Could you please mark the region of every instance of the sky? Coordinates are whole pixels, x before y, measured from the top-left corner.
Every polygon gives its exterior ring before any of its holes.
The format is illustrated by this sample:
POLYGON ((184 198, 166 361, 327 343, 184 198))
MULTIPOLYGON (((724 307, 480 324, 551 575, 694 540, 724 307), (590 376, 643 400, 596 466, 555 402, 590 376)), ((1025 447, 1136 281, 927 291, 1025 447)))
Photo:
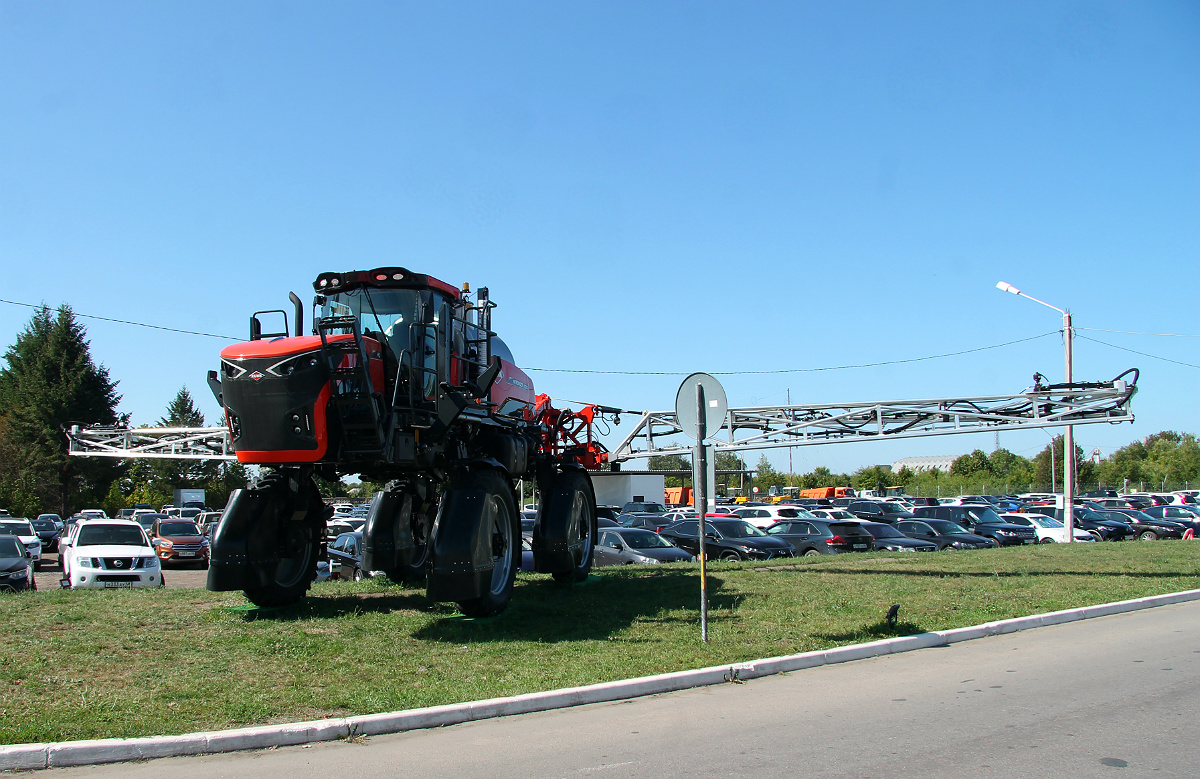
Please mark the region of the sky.
MULTIPOLYGON (((992 395, 1023 390, 1036 370, 1061 381, 1064 361, 1059 313, 995 289, 1001 279, 1075 316, 1075 378, 1107 381, 1131 366, 1142 369, 1133 425, 1077 427, 1078 445, 1104 453, 1162 429, 1200 433, 1200 321, 1200 6, 1194 2, 350 2, 93 2, 0 0, 0 340, 10 346, 33 312, 22 304, 69 304, 77 313, 222 336, 214 338, 84 318, 94 358, 108 367, 135 425, 157 421, 180 387, 187 387, 211 423, 221 416, 204 378, 225 345, 246 339, 252 311, 288 307, 289 290, 309 300, 317 273, 397 265, 454 283, 490 287, 495 328, 542 391, 557 399, 637 409, 671 410, 682 377, 697 370, 718 374, 732 406, 992 395)), ((947 455, 994 447, 991 433, 792 449, 797 474, 821 465, 843 472, 912 455, 947 455)), ((1045 431, 1003 433, 999 445, 1031 457, 1050 441, 1045 431)), ((606 440, 614 444, 633 428, 628 415, 606 440)), ((769 459, 786 469, 789 452, 777 449, 769 459)))

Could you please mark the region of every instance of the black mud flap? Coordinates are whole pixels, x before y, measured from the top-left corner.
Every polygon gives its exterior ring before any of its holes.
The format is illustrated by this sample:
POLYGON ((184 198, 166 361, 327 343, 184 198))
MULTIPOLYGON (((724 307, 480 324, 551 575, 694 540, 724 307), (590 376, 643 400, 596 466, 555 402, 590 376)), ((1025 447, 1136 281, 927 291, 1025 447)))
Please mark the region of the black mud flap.
POLYGON ((210 559, 206 588, 211 591, 233 591, 265 586, 273 581, 279 561, 277 534, 280 506, 284 503, 276 486, 234 490, 211 540, 210 559))
POLYGON ((415 546, 413 541, 412 528, 413 494, 404 490, 377 492, 372 501, 367 520, 363 528, 363 544, 362 569, 368 571, 397 569, 411 565, 415 546))
POLYGON ((534 570, 543 573, 561 573, 573 571, 586 541, 580 533, 579 513, 583 507, 582 502, 594 499, 582 487, 581 481, 587 481, 586 472, 580 477, 580 470, 570 468, 539 481, 541 497, 531 542, 534 558, 534 570))
POLYGON ((434 601, 462 601, 478 598, 489 589, 494 563, 491 528, 493 519, 488 512, 489 492, 479 489, 451 489, 446 492, 441 502, 429 546, 427 596, 434 601))

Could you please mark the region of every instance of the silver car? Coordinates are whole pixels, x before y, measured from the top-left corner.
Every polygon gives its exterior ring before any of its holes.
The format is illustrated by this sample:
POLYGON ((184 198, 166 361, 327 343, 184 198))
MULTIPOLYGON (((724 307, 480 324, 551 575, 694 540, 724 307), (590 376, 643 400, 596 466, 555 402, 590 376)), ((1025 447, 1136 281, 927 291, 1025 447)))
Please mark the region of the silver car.
POLYGON ((594 565, 599 566, 636 564, 656 564, 668 562, 694 561, 693 555, 675 546, 653 531, 637 528, 604 528, 599 532, 597 544, 594 550, 594 565))

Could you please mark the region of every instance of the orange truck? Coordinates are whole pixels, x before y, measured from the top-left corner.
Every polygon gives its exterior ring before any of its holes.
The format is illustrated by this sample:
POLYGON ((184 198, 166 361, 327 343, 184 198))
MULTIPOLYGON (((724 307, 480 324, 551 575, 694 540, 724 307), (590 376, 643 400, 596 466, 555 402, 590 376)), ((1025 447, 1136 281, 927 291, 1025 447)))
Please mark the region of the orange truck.
POLYGON ((821 488, 804 489, 800 491, 800 497, 805 498, 831 499, 838 497, 857 497, 854 489, 850 487, 825 487, 821 488))

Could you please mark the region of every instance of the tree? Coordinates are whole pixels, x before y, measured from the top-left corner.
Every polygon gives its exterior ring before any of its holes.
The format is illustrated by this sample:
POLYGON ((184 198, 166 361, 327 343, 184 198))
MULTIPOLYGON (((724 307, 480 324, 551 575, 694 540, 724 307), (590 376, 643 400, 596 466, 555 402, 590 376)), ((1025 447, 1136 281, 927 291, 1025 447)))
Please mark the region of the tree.
MULTIPOLYGON (((662 471, 679 470, 691 472, 692 466, 690 459, 680 455, 663 455, 649 458, 648 469, 662 471)), ((665 485, 669 487, 678 487, 685 486, 691 482, 691 477, 665 476, 665 485)))
MULTIPOLYGON (((150 481, 154 488, 155 496, 164 498, 164 503, 173 500, 174 489, 193 489, 202 488, 206 490, 206 503, 211 504, 207 490, 221 479, 220 462, 216 460, 156 459, 151 467, 150 481)), ((167 412, 158 422, 158 426, 172 428, 177 427, 192 428, 205 426, 204 414, 196 407, 188 390, 183 386, 167 406, 167 412)))
POLYGON ((761 493, 765 493, 773 486, 778 487, 783 486, 787 483, 787 479, 785 475, 775 469, 768 460, 766 455, 763 453, 756 467, 756 472, 754 482, 754 486, 759 487, 761 493))
POLYGON ((68 517, 74 508, 100 504, 125 466, 121 462, 103 458, 70 458, 62 429, 69 424, 113 424, 117 419, 116 409, 120 398, 106 368, 93 362, 84 328, 76 320, 70 306, 63 305, 54 313, 46 306, 39 308, 5 354, 6 367, 0 370, 0 451, 14 456, 0 459, 0 501, 23 506, 23 513, 33 513, 36 509, 51 510, 68 517))

